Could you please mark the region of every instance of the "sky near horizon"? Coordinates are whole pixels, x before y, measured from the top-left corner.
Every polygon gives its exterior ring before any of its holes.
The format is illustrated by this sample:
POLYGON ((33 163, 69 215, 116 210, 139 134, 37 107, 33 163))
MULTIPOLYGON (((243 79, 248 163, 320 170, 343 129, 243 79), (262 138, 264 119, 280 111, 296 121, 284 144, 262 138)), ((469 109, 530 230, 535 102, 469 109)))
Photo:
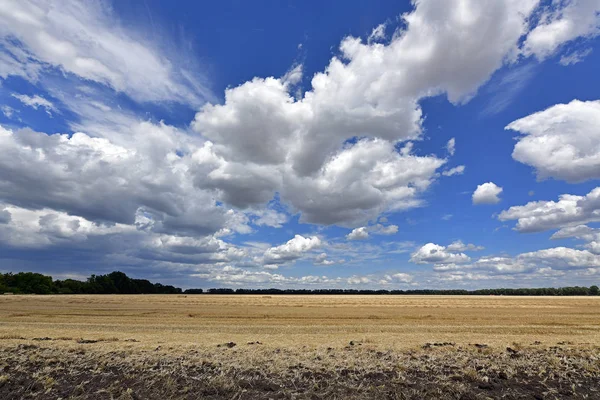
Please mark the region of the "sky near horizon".
POLYGON ((186 287, 368 288, 379 289, 520 287, 590 285, 600 283, 600 0, 473 0, 357 1, 227 0, 216 2, 145 0, 116 1, 0 0, 0 271, 36 271, 67 279, 120 270, 131 276, 186 287))

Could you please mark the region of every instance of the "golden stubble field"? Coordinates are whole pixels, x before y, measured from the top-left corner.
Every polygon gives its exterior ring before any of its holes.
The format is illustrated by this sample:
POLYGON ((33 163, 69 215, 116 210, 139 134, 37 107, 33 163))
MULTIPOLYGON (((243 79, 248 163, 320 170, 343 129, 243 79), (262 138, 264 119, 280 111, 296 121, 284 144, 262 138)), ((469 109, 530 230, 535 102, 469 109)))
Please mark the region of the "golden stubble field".
POLYGON ((171 295, 107 296, 6 296, 0 296, 0 399, 159 399, 266 399, 429 399, 433 400, 524 399, 600 399, 600 297, 315 296, 171 295))
POLYGON ((342 346, 354 341, 385 349, 401 350, 420 346, 427 342, 454 342, 458 344, 483 343, 495 346, 503 346, 518 343, 525 345, 537 341, 550 345, 560 342, 600 345, 600 297, 519 297, 497 296, 321 296, 195 295, 62 295, 58 296, 0 295, 0 337, 9 340, 14 337, 29 339, 42 337, 63 338, 64 343, 80 338, 96 340, 117 339, 111 347, 135 338, 135 346, 146 347, 165 345, 176 347, 212 347, 225 342, 245 343, 259 340, 264 346, 288 348, 342 346))

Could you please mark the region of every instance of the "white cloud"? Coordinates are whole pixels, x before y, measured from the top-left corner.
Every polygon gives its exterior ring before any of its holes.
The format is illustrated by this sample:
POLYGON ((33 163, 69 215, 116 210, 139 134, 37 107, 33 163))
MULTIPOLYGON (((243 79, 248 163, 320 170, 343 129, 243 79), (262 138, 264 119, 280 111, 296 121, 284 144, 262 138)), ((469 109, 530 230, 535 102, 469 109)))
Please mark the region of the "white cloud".
POLYGON ((10 119, 14 115, 15 111, 12 107, 4 105, 5 106, 1 106, 0 109, 5 117, 10 119))
POLYGON ((446 148, 448 152, 449 155, 452 156, 455 154, 455 138, 451 138, 447 143, 446 148))
POLYGON ((300 235, 294 235, 296 236, 287 242, 279 246, 269 248, 264 252, 263 259, 264 264, 268 265, 279 264, 294 261, 302 257, 306 253, 314 249, 321 247, 324 243, 317 236, 307 237, 300 235))
MULTIPOLYGON (((82 3, 75 0, 6 0, 0 8, 0 42, 8 53, 0 61, 0 76, 19 75, 33 80, 39 78, 41 70, 51 66, 84 79, 106 85, 141 102, 154 101, 178 101, 195 105, 201 104, 203 98, 211 98, 210 92, 190 72, 185 70, 183 61, 178 65, 167 59, 167 53, 159 45, 144 43, 143 33, 133 31, 117 20, 110 7, 103 1, 82 3)), ((172 51, 168 55, 173 57, 178 52, 172 51)))
POLYGON ((258 226, 267 226, 276 228, 280 228, 288 221, 288 217, 285 213, 281 213, 276 211, 272 209, 266 209, 262 210, 258 210, 251 213, 256 217, 253 221, 254 224, 258 226))
POLYGON ((496 204, 500 202, 500 198, 498 196, 503 190, 503 188, 498 186, 492 182, 489 182, 479 185, 478 185, 472 196, 472 200, 474 205, 483 204, 496 204))
POLYGON ((477 251, 481 251, 485 248, 483 246, 479 246, 472 244, 466 244, 461 241, 462 240, 458 240, 453 242, 445 248, 449 251, 452 252, 477 251))
POLYGON ((566 55, 561 56, 559 63, 564 66, 568 66, 576 64, 582 62, 586 57, 592 53, 592 48, 587 49, 573 52, 566 55))
POLYGON ((574 269, 594 267, 600 267, 600 256, 587 250, 579 250, 563 247, 557 247, 548 249, 540 250, 533 252, 519 254, 518 259, 538 265, 542 265, 554 269, 574 269))
MULTIPOLYGON (((207 104, 196 115, 192 127, 211 141, 210 153, 198 158, 200 164, 197 185, 214 187, 221 200, 242 208, 252 207, 265 202, 277 191, 294 212, 300 212, 300 221, 353 227, 364 225, 382 212, 411 208, 421 205, 420 195, 438 176, 436 171, 447 161, 433 156, 419 157, 411 154, 412 143, 406 144, 399 155, 394 144, 421 137, 422 111, 418 102, 423 98, 444 93, 453 104, 467 101, 497 68, 518 53, 518 40, 527 30, 527 16, 538 2, 510 0, 489 2, 453 0, 440 4, 428 1, 417 2, 413 11, 402 16, 406 27, 397 31, 389 43, 363 42, 359 38, 347 37, 340 44, 340 55, 332 58, 324 71, 314 75, 309 90, 297 99, 290 94, 290 73, 282 78, 257 78, 226 90, 224 104, 207 104), (348 139, 364 138, 350 145, 348 139)), ((464 166, 447 170, 445 175, 463 173, 464 166)))
POLYGON ((2 217, 2 223, 0 223, 0 242, 13 247, 24 248, 37 248, 74 242, 83 242, 94 236, 109 235, 132 232, 136 230, 134 226, 119 224, 102 225, 77 216, 71 216, 63 212, 59 212, 49 209, 33 210, 12 206, 0 207, 0 213, 2 217))
POLYGON ((347 240, 364 240, 369 238, 369 233, 367 227, 360 227, 352 230, 346 237, 347 240))
POLYGON ((435 178, 435 172, 445 161, 432 156, 420 157, 406 152, 399 154, 392 143, 378 139, 372 140, 365 139, 343 149, 327 161, 316 175, 311 177, 299 177, 286 164, 277 167, 250 163, 229 162, 223 157, 218 155, 218 146, 208 142, 194 154, 196 183, 197 187, 214 188, 221 200, 241 208, 257 207, 271 200, 275 193, 280 192, 281 200, 290 205, 294 212, 301 212, 300 222, 356 226, 376 218, 379 214, 386 211, 406 209, 420 205, 419 194, 428 188, 435 178))
POLYGON ((380 235, 395 235, 398 231, 398 225, 389 225, 377 224, 371 226, 355 228, 346 236, 346 240, 364 240, 369 238, 370 233, 380 235))
POLYGON ((342 278, 329 278, 326 276, 316 276, 310 275, 298 277, 287 277, 283 275, 266 271, 249 270, 231 266, 226 266, 222 268, 213 268, 208 271, 191 275, 194 277, 205 279, 209 281, 224 285, 235 286, 251 287, 256 285, 261 286, 265 285, 288 288, 298 286, 302 287, 309 286, 337 286, 342 282, 342 278))
POLYGON ((380 41, 386 38, 385 37, 386 24, 379 24, 378 26, 374 28, 368 38, 368 43, 370 44, 373 42, 380 41))
POLYGON ((443 176, 447 176, 462 175, 464 172, 466 167, 464 165, 460 165, 460 166, 455 167, 448 170, 443 171, 442 174, 443 176))
POLYGON ((573 237, 582 240, 586 242, 583 247, 595 254, 600 254, 600 229, 596 228, 592 228, 585 225, 578 225, 576 226, 571 226, 563 228, 556 232, 551 236, 551 239, 561 239, 573 237))
POLYGON ((244 230, 245 222, 238 219, 239 214, 217 204, 210 192, 193 187, 193 176, 187 173, 191 160, 189 156, 180 157, 175 153, 186 146, 186 139, 174 128, 163 124, 157 125, 147 122, 134 122, 121 145, 117 145, 104 138, 94 138, 82 133, 76 133, 71 136, 58 134, 48 135, 27 129, 12 131, 0 127, 0 150, 5 156, 0 159, 0 198, 14 206, 35 209, 49 208, 85 218, 91 221, 133 224, 140 212, 149 216, 151 229, 155 231, 204 235, 211 234, 223 228, 230 228, 237 231, 244 230))
POLYGON ((374 226, 370 227, 370 231, 375 234, 384 235, 393 235, 397 233, 398 231, 398 226, 396 225, 389 225, 385 226, 381 224, 377 224, 374 226))
POLYGON ((559 196, 559 201, 538 201, 530 202, 522 206, 514 206, 501 212, 498 216, 499 221, 518 220, 515 229, 521 232, 535 232, 553 229, 559 229, 564 227, 600 221, 600 188, 595 188, 584 196, 580 196, 565 194, 559 196))
POLYGON ((468 99, 477 89, 502 63, 508 53, 516 52, 517 39, 526 31, 525 17, 534 7, 535 1, 506 1, 486 3, 471 0, 466 5, 457 0, 439 4, 431 2, 419 2, 413 12, 402 15, 408 28, 397 32, 389 46, 377 43, 366 44, 353 37, 344 38, 340 46, 341 56, 333 58, 325 71, 314 76, 311 83, 312 87, 300 101, 296 101, 286 92, 284 82, 272 78, 256 79, 226 91, 225 105, 208 105, 196 116, 194 127, 215 142, 233 137, 244 140, 229 150, 238 160, 249 159, 272 162, 286 154, 281 151, 286 138, 291 137, 299 144, 290 155, 293 169, 302 176, 316 172, 331 153, 336 151, 345 140, 358 136, 378 137, 387 140, 406 140, 418 137, 421 131, 421 112, 418 102, 421 97, 445 92, 454 103, 468 99), (271 146, 258 147, 275 132, 279 132, 271 146), (457 45, 461 46, 461 52, 449 51, 457 45), (250 109, 258 113, 249 118, 250 109), (464 68, 465 62, 471 66, 468 70, 464 68), (438 69, 436 65, 444 65, 445 69, 438 69))
POLYGON ((336 262, 332 260, 328 260, 327 258, 327 254, 326 253, 322 253, 315 257, 314 264, 316 265, 320 265, 327 266, 336 264, 336 262))
POLYGON ((441 265, 446 264, 455 264, 466 263, 470 261, 470 257, 463 253, 450 251, 446 247, 432 243, 428 243, 424 245, 411 255, 410 261, 419 264, 437 264, 441 265))
POLYGON ((544 11, 540 17, 540 23, 529 32, 523 45, 523 51, 525 55, 534 55, 539 59, 543 59, 551 55, 564 44, 579 37, 585 37, 590 38, 600 34, 600 0, 575 0, 573 1, 553 1, 551 7, 544 11))
POLYGON ((513 277, 518 277, 522 279, 532 279, 538 277, 559 277, 564 276, 565 271, 576 270, 582 270, 586 271, 600 265, 600 255, 587 250, 579 250, 563 247, 557 247, 518 254, 514 257, 502 256, 488 256, 482 257, 472 263, 459 263, 438 264, 434 265, 434 271, 439 272, 441 277, 452 280, 454 276, 461 276, 465 279, 474 279, 473 276, 480 276, 476 279, 499 279, 513 277))
POLYGON ((388 285, 396 283, 407 284, 412 283, 414 278, 413 276, 407 273, 394 273, 396 274, 391 274, 385 275, 381 280, 380 278, 379 284, 384 285, 388 285))
POLYGON ((543 111, 535 113, 510 123, 505 129, 515 130, 523 134, 518 140, 512 155, 515 160, 531 166, 535 169, 538 179, 554 178, 573 183, 600 178, 600 132, 597 127, 600 123, 600 101, 584 101, 574 100, 567 104, 557 104, 543 111))
POLYGON ((575 226, 570 226, 562 228, 556 232, 551 236, 551 239, 561 239, 574 237, 590 241, 595 239, 597 237, 599 230, 597 229, 591 228, 585 225, 577 225, 575 226))
POLYGON ((44 108, 49 115, 52 115, 52 112, 59 112, 56 108, 53 103, 42 97, 38 95, 31 96, 15 94, 12 94, 12 97, 16 98, 24 104, 28 106, 37 110, 40 107, 44 108))

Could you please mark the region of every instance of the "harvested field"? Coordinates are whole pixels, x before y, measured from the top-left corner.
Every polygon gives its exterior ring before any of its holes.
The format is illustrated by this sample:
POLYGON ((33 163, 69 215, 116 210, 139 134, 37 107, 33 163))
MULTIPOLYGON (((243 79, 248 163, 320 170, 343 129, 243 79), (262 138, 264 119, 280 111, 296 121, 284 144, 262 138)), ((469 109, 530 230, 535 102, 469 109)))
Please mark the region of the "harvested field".
POLYGON ((493 398, 520 399, 600 398, 600 297, 587 297, 308 296, 226 296, 222 295, 104 296, 0 296, 0 398, 92 398, 96 399, 127 398, 202 398, 219 399, 318 398, 479 399, 493 398))

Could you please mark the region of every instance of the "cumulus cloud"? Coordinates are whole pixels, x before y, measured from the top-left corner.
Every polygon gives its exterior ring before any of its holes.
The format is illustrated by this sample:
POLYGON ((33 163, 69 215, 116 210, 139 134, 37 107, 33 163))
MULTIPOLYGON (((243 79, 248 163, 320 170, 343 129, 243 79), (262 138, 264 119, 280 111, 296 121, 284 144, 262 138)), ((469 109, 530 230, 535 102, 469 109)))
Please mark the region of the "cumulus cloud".
MULTIPOLYGON (((402 27, 386 38, 384 25, 378 26, 366 41, 351 36, 343 39, 336 54, 322 71, 315 74, 304 93, 296 87, 303 79, 303 65, 294 65, 281 77, 256 78, 226 90, 223 103, 218 105, 197 72, 185 71, 188 65, 168 51, 169 46, 146 42, 144 35, 120 23, 105 2, 35 0, 9 1, 0 6, 0 77, 19 76, 43 87, 55 104, 39 95, 17 97, 25 104, 55 112, 57 103, 78 117, 66 122, 75 134, 48 134, 25 129, 0 129, 0 243, 11 248, 37 250, 53 247, 89 251, 102 249, 113 265, 144 265, 194 273, 205 280, 230 285, 375 285, 379 282, 411 283, 413 278, 406 273, 329 278, 324 276, 287 277, 258 269, 288 263, 305 257, 320 265, 329 265, 356 246, 363 252, 361 260, 380 260, 385 251, 406 252, 408 247, 398 244, 344 243, 336 247, 317 237, 298 236, 277 247, 227 244, 230 235, 252 233, 251 225, 281 227, 292 213, 302 222, 357 228, 351 233, 393 235, 399 228, 376 219, 380 214, 423 206, 422 196, 438 178, 464 173, 464 165, 442 170, 449 158, 412 152, 423 133, 422 99, 443 94, 452 104, 466 103, 500 66, 516 60, 520 52, 540 56, 556 51, 557 45, 538 52, 539 33, 527 35, 526 50, 518 46, 529 30, 530 15, 537 5, 537 0, 459 0, 414 2, 415 9, 402 15, 402 27), (200 135, 188 135, 185 129, 143 120, 124 110, 114 96, 117 91, 140 103, 180 102, 199 109, 190 127, 200 135), (286 213, 270 209, 274 197, 280 200, 286 213), (45 78, 51 76, 78 88, 71 90, 45 78), (328 253, 315 254, 323 246, 328 253)), ((477 250, 477 246, 456 242, 446 247, 428 243, 412 255, 413 262, 435 264, 435 268, 453 269, 472 264, 463 251, 477 250)), ((540 24, 546 26, 574 14, 568 10, 561 16, 550 14, 540 24)), ((561 41, 591 33, 585 29, 562 36, 561 41)), ((455 138, 446 143, 447 156, 455 153, 455 138)), ((564 252, 565 256, 586 259, 585 254, 564 252)))
POLYGON ((378 235, 395 235, 398 231, 398 226, 392 224, 387 226, 379 223, 379 224, 369 226, 365 227, 361 227, 353 229, 346 237, 347 240, 364 240, 369 238, 370 233, 378 235))
POLYGON ((378 283, 381 285, 402 284, 408 284, 413 282, 414 277, 407 273, 397 273, 393 274, 388 274, 384 275, 382 279, 380 279, 378 283))
POLYGON ((600 255, 588 250, 580 250, 564 247, 556 247, 518 254, 514 257, 506 256, 484 256, 471 263, 461 263, 435 264, 433 268, 443 280, 478 280, 513 279, 517 277, 521 279, 548 278, 558 278, 564 276, 566 271, 580 271, 584 273, 596 268, 600 263, 600 255))
POLYGON ((536 232, 553 229, 559 229, 564 227, 600 221, 600 188, 595 188, 586 195, 581 196, 566 194, 559 196, 559 201, 538 201, 530 202, 522 206, 514 206, 501 212, 498 216, 499 221, 518 220, 514 230, 522 232, 536 232))
POLYGON ((213 268, 206 271, 194 274, 192 276, 221 284, 235 287, 238 286, 248 287, 269 285, 269 287, 278 287, 283 288, 313 286, 325 287, 338 286, 344 280, 341 278, 329 278, 326 276, 318 276, 310 275, 298 277, 287 277, 283 275, 262 270, 251 270, 230 266, 226 266, 221 268, 213 268))
POLYGON ((381 224, 376 224, 375 226, 371 227, 371 232, 375 234, 382 235, 393 235, 397 233, 398 231, 398 226, 393 224, 385 226, 381 224))
POLYGON ((332 260, 327 259, 327 255, 326 253, 322 253, 315 257, 314 262, 315 265, 320 265, 327 266, 336 264, 336 262, 332 260))
POLYGON ((596 267, 600 266, 600 256, 587 250, 579 250, 563 247, 558 247, 554 248, 546 249, 521 254, 517 257, 521 260, 539 265, 543 265, 555 269, 574 269, 596 267))
POLYGON ((600 0, 576 0, 574 1, 553 1, 552 6, 547 8, 540 17, 540 23, 529 32, 523 44, 523 53, 526 55, 533 55, 539 59, 543 59, 551 55, 564 44, 579 37, 585 37, 590 38, 600 34, 600 0))
POLYGON ((294 261, 300 258, 306 253, 314 249, 321 247, 323 243, 319 237, 315 236, 309 237, 305 237, 301 235, 294 235, 296 236, 284 244, 274 247, 269 248, 264 252, 263 259, 264 264, 269 265, 281 264, 294 261))
POLYGON ((457 240, 448 245, 446 249, 449 251, 454 252, 475 251, 480 251, 484 249, 484 247, 483 246, 479 246, 472 244, 466 244, 461 241, 462 240, 457 240))
POLYGON ((496 204, 500 202, 500 198, 498 196, 503 190, 503 188, 498 186, 492 182, 488 182, 483 184, 478 185, 472 196, 472 200, 473 204, 477 205, 482 204, 496 204))
MULTIPOLYGON (((200 164, 198 184, 214 187, 224 201, 241 208, 254 206, 269 200, 269 194, 279 191, 283 200, 300 213, 302 222, 329 224, 356 227, 376 217, 381 212, 420 206, 419 193, 426 189, 435 178, 436 170, 447 161, 433 156, 421 157, 410 154, 412 144, 406 145, 399 154, 394 143, 420 138, 422 113, 419 103, 421 98, 444 93, 453 104, 467 101, 509 55, 518 53, 518 40, 527 30, 526 17, 536 5, 536 1, 462 2, 455 0, 439 4, 425 1, 416 3, 416 9, 402 16, 406 27, 398 30, 389 44, 375 43, 374 38, 366 43, 355 37, 347 37, 341 43, 339 56, 332 58, 325 70, 314 75, 309 89, 299 98, 290 95, 290 78, 257 78, 226 90, 224 104, 206 104, 195 117, 192 127, 211 141, 210 153, 198 158, 200 164), (461 52, 449 51, 457 45, 461 46, 461 52), (248 181, 257 182, 256 187, 248 187, 248 181), (358 142, 347 142, 358 137, 358 142)), ((464 166, 447 170, 445 176, 463 173, 464 166)), ((448 151, 455 149, 449 142, 448 151)))
POLYGON ((470 261, 470 257, 463 253, 459 252, 454 252, 443 246, 432 243, 428 243, 424 245, 411 255, 410 261, 417 264, 437 264, 441 265, 446 264, 455 264, 466 263, 470 261))
POLYGON ((134 224, 139 213, 144 213, 150 220, 153 231, 202 235, 212 234, 225 227, 241 230, 244 223, 233 224, 237 214, 217 204, 209 192, 196 189, 191 176, 186 171, 191 160, 190 156, 180 157, 175 152, 186 144, 177 140, 179 134, 174 128, 161 124, 157 125, 147 122, 136 122, 130 128, 128 141, 118 146, 107 139, 91 137, 81 132, 72 135, 60 134, 49 135, 26 129, 15 131, 0 128, 0 150, 5 156, 0 161, 0 196, 4 201, 19 207, 34 209, 50 208, 98 222, 134 224))
POLYGON ((562 228, 551 236, 551 239, 555 240, 557 239, 574 238, 585 241, 584 247, 594 254, 600 254, 600 229, 588 227, 587 225, 577 225, 575 226, 570 226, 562 228))
POLYGON ((7 0, 0 9, 0 41, 6 52, 0 59, 0 76, 17 75, 33 80, 37 79, 45 68, 55 67, 86 80, 109 86, 119 92, 124 92, 139 102, 154 101, 177 101, 197 105, 201 104, 204 98, 211 98, 210 91, 197 79, 198 73, 191 74, 180 65, 175 65, 172 57, 168 60, 166 52, 161 50, 160 45, 144 43, 143 34, 132 31, 119 22, 106 2, 79 2, 75 0, 7 0))
POLYGON ((347 240, 364 240, 369 238, 369 233, 367 228, 365 227, 360 227, 352 230, 346 237, 347 240))
POLYGON ((281 228, 288 220, 288 216, 284 213, 282 213, 272 209, 256 210, 252 214, 256 217, 253 221, 254 224, 258 226, 267 226, 277 228, 281 228))
POLYGON ((538 179, 554 178, 573 183, 600 178, 600 132, 598 128, 600 121, 600 101, 584 101, 574 100, 567 104, 558 104, 510 123, 505 129, 517 131, 524 135, 519 137, 512 154, 513 158, 520 162, 531 166, 535 169, 538 179))

